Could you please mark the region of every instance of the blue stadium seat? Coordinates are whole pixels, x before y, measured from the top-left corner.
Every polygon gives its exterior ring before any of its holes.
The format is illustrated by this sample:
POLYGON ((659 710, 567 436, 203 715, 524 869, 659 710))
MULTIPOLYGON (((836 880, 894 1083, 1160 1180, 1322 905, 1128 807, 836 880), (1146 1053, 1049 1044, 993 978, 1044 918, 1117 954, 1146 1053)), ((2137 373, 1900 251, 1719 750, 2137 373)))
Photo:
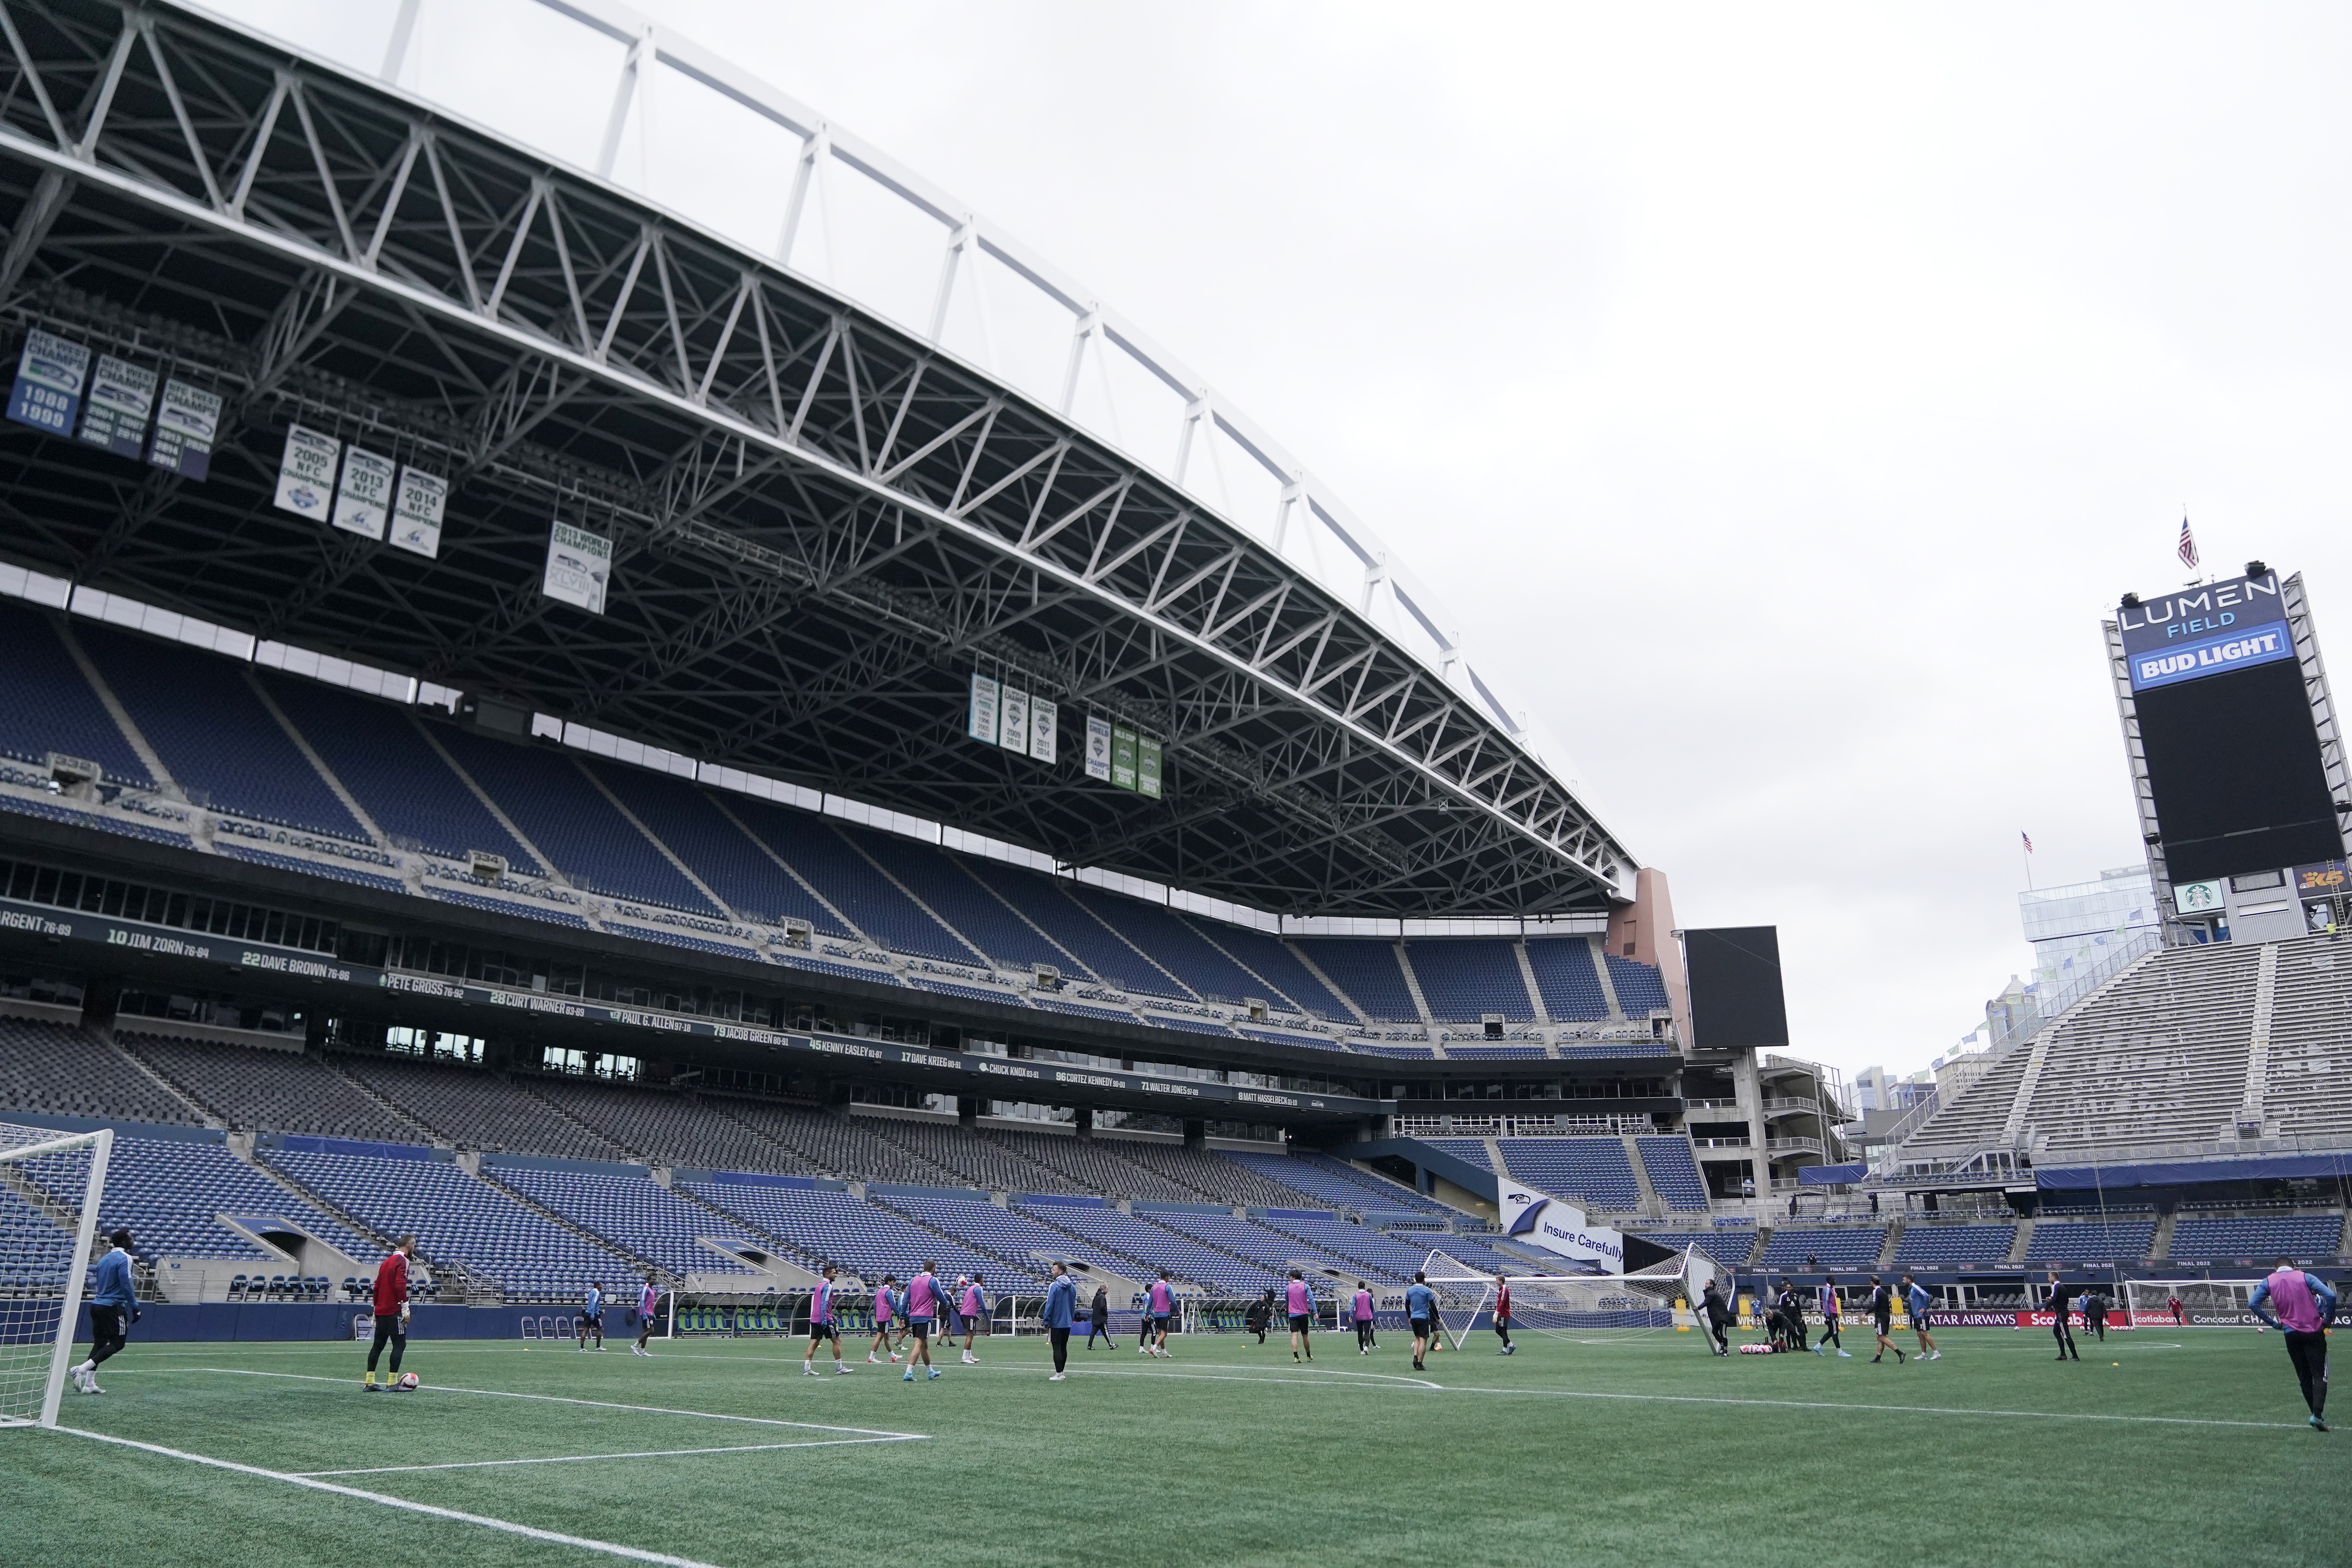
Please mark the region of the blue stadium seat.
POLYGON ((2037 1220, 2025 1257, 2026 1262, 2136 1262, 2147 1257, 2154 1239, 2155 1221, 2125 1222, 2061 1221, 2046 1219, 2037 1220))
POLYGON ((740 803, 730 799, 728 806, 757 837, 866 936, 895 952, 966 964, 980 963, 969 947, 886 879, 836 831, 831 820, 814 814, 747 798, 740 803))
POLYGON ((1582 938, 1530 938, 1524 944, 1549 1016, 1559 1021, 1597 1021, 1609 1017, 1608 1004, 1594 966, 1591 944, 1582 938))
POLYGON ((789 920, 805 921, 816 932, 845 938, 854 933, 728 814, 737 809, 735 796, 720 797, 684 780, 647 769, 599 761, 586 764, 643 824, 741 916, 775 924, 789 920))
POLYGON ((1406 952, 1433 1019, 1475 1023, 1486 1014, 1499 1014, 1511 1022, 1531 1021, 1534 1013, 1511 942, 1489 939, 1454 938, 1407 942, 1406 952))
POLYGON ((1585 1206, 1618 1210, 1637 1209, 1641 1194, 1622 1140, 1609 1137, 1501 1139, 1498 1145, 1511 1178, 1556 1196, 1581 1199, 1585 1206))
POLYGON ((1629 1017, 1639 1018, 1645 1016, 1651 1010, 1669 1006, 1660 973, 1656 967, 1613 954, 1605 954, 1607 965, 1622 1009, 1629 1017))
POLYGON ((1769 1272, 1780 1272, 1866 1269, 1874 1266, 1885 1242, 1885 1227, 1801 1228, 1783 1226, 1773 1231, 1757 1267, 1769 1272))
POLYGON ((0 753, 39 764, 52 751, 99 763, 107 782, 152 788, 147 768, 82 674, 48 616, 17 602, 0 599, 0 753))
POLYGON ((1373 939, 1299 938, 1295 944, 1370 1018, 1417 1023, 1420 1017, 1390 942, 1373 939))
POLYGON ((1967 1264, 1985 1265, 2004 1262, 2014 1243, 2016 1227, 2013 1224, 1977 1225, 1923 1224, 1915 1222, 1906 1226, 1893 1259, 1896 1266, 1946 1268, 1967 1264))
POLYGON ((1652 1187, 1673 1211, 1704 1211, 1710 1206, 1703 1176, 1698 1169, 1689 1139, 1685 1136, 1637 1136, 1637 1149, 1652 1187))
POLYGON ((2303 1259, 2336 1255, 2341 1246, 2344 1224, 2342 1215, 2231 1217, 2183 1215, 2177 1218, 2168 1256, 2183 1262, 2209 1262, 2248 1258, 2265 1268, 2283 1256, 2303 1259))

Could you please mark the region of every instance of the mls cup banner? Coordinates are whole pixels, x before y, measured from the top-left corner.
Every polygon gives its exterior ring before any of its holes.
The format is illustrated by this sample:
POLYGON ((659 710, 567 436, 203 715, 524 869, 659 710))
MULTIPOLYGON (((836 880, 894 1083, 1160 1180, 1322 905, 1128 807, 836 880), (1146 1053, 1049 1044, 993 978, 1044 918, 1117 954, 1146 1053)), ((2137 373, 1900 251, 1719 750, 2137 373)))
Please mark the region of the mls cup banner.
POLYGON ((1574 1205, 1497 1176, 1497 1200, 1505 1234, 1565 1258, 1598 1264, 1603 1272, 1622 1275, 1624 1266, 1624 1249, 1620 1231, 1587 1225, 1583 1211, 1574 1205))

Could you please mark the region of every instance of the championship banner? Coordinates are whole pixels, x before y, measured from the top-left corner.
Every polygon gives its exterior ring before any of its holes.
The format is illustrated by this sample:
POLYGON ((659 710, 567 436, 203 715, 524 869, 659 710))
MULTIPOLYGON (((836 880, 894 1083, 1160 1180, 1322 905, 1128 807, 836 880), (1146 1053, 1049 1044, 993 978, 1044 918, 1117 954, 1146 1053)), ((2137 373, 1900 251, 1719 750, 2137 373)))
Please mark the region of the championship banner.
POLYGON ((289 426, 274 500, 276 507, 323 521, 329 516, 334 492, 334 482, 341 453, 341 443, 334 438, 296 425, 289 426))
POLYGON ((1137 742, 1136 789, 1140 795, 1155 800, 1161 797, 1161 771, 1162 752, 1161 742, 1139 736, 1137 742))
POLYGON ((1001 691, 998 716, 998 742, 1002 749, 1026 756, 1029 744, 1030 712, 1028 693, 1006 685, 1001 691))
POLYGON ((991 744, 996 743, 999 727, 1000 688, 997 680, 974 672, 971 678, 967 726, 967 738, 991 744))
POLYGON ((600 615, 604 612, 612 563, 612 544, 609 540, 558 521, 552 524, 542 585, 545 595, 600 615))
POLYGON ((2278 574, 2273 572, 2179 591, 2157 602, 2119 606, 2116 618, 2134 691, 2138 691, 2296 657, 2292 637, 2284 618, 2278 574))
POLYGON ((386 530, 397 466, 392 459, 353 447, 345 454, 332 516, 333 527, 373 540, 383 540, 386 530))
POLYGON ((201 482, 208 478, 209 462, 224 406, 222 396, 173 378, 164 381, 148 459, 152 465, 173 471, 184 478, 201 482))
POLYGON ((141 458, 159 378, 155 371, 102 354, 97 358, 79 438, 119 456, 134 459, 141 458))
POLYGON ((1111 778, 1113 738, 1112 728, 1108 720, 1090 715, 1087 721, 1087 740, 1085 756, 1085 772, 1088 777, 1108 783, 1111 778))
POLYGON ((1622 1234, 1614 1229, 1589 1226, 1580 1208, 1497 1175, 1497 1200, 1506 1236, 1529 1243, 1563 1258, 1599 1263, 1606 1273, 1623 1273, 1624 1252, 1622 1234))
POLYGON ((57 435, 69 435, 74 427, 91 357, 89 349, 36 329, 27 332, 6 414, 8 419, 57 435))
POLYGON ((1114 786, 1131 791, 1137 789, 1137 763, 1138 738, 1134 732, 1122 727, 1113 726, 1111 731, 1110 781, 1114 786))
POLYGON ((1030 737, 1029 754, 1032 760, 1050 765, 1057 762, 1057 704, 1042 697, 1033 696, 1030 700, 1030 737))
POLYGON ((436 557, 448 489, 446 479, 412 468, 403 469, 394 499, 389 542, 395 547, 431 558, 436 557))

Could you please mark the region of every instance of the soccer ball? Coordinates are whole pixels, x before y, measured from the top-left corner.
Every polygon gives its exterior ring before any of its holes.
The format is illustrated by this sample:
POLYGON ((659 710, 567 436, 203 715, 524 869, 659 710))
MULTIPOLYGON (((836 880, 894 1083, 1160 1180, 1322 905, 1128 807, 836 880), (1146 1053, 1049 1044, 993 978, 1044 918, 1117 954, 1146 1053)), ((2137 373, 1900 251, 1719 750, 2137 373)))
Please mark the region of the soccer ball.
POLYGON ((415 1391, 420 1385, 418 1376, 413 1373, 403 1373, 396 1381, 395 1385, 400 1391, 415 1391))

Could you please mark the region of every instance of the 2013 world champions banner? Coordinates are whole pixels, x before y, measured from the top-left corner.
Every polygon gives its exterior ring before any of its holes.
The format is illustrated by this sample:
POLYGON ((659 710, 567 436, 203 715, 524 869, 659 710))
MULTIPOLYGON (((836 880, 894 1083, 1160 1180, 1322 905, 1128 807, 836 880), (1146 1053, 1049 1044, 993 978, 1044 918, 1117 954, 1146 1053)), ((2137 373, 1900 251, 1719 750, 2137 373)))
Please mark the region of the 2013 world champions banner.
POLYGON ((2278 573, 2271 572, 2181 590, 2158 600, 2120 605, 2116 619, 2135 692, 2296 657, 2294 639, 2284 617, 2278 573))

